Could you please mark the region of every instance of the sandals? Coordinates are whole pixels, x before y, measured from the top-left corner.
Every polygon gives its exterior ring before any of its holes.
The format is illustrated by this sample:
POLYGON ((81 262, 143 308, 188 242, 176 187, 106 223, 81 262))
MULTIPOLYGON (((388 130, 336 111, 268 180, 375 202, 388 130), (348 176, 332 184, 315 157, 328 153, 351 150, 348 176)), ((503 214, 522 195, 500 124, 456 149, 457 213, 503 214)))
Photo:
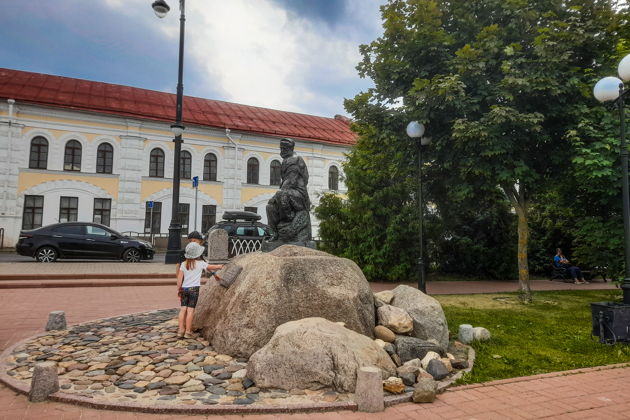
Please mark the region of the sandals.
POLYGON ((190 339, 195 338, 195 334, 192 332, 186 332, 183 330, 178 330, 177 334, 177 338, 183 338, 190 339))

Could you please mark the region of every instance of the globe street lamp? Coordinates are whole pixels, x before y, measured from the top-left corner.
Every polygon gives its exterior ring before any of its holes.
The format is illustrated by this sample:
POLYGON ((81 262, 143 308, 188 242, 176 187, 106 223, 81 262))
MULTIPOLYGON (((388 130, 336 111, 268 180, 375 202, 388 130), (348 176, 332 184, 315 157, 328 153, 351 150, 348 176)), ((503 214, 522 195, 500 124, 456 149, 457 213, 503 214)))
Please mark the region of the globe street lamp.
POLYGON ((623 219, 624 223, 625 265, 625 277, 622 286, 624 304, 630 304, 630 202, 628 172, 628 151, 625 136, 625 126, 624 97, 630 90, 624 90, 624 84, 622 80, 630 81, 630 54, 622 59, 618 67, 618 72, 621 79, 614 77, 606 77, 597 82, 594 88, 593 92, 596 99, 601 102, 613 101, 619 110, 620 126, 620 153, 622 168, 623 219))
MULTIPOLYGON (((178 219, 179 209, 180 181, 180 159, 182 139, 182 134, 185 128, 182 122, 183 96, 183 85, 182 81, 183 77, 184 41, 185 17, 185 0, 179 0, 180 12, 180 23, 179 56, 176 111, 175 123, 171 125, 171 130, 175 136, 173 140, 175 144, 174 153, 172 200, 171 220, 169 227, 169 233, 165 263, 168 264, 175 264, 180 262, 181 246, 181 226, 178 219)), ((152 3, 152 7, 155 13, 158 18, 164 18, 171 9, 164 0, 157 0, 152 3)))
POLYGON ((419 243, 420 247, 418 261, 419 276, 418 289, 425 293, 426 292, 425 269, 423 257, 423 213, 422 184, 422 168, 423 164, 422 157, 422 146, 430 144, 430 138, 423 136, 425 129, 424 125, 416 121, 411 121, 406 128, 406 132, 409 137, 413 139, 420 139, 416 141, 418 153, 419 185, 418 188, 418 202, 420 226, 419 233, 419 243))

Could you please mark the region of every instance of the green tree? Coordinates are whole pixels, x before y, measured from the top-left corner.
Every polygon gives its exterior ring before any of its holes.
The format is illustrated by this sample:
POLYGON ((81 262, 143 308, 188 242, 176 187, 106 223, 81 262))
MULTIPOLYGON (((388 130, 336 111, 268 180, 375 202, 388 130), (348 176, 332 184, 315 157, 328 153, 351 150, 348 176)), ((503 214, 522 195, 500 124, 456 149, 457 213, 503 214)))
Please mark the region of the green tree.
POLYGON ((377 107, 371 116, 368 116, 370 105, 365 103, 364 110, 366 118, 373 118, 374 124, 354 126, 361 139, 349 154, 344 169, 348 191, 344 237, 346 241, 342 255, 355 261, 361 267, 368 280, 389 281, 401 281, 408 280, 417 256, 418 211, 410 191, 417 191, 417 179, 409 169, 414 160, 413 143, 401 142, 400 125, 400 115, 379 112, 377 107))
POLYGON ((319 245, 319 249, 332 254, 342 256, 347 246, 347 241, 345 237, 348 225, 347 221, 348 217, 347 208, 341 197, 334 193, 325 193, 320 197, 318 206, 314 210, 315 216, 321 221, 319 227, 319 236, 326 239, 319 245))
MULTIPOLYGON (((360 159, 350 159, 346 170, 357 182, 348 183, 350 200, 363 199, 362 207, 371 208, 367 201, 378 199, 381 205, 403 210, 400 200, 388 201, 387 197, 373 196, 363 186, 372 183, 358 178, 382 175, 383 170, 365 164, 372 156, 367 150, 385 151, 389 146, 395 149, 388 156, 398 152, 413 154, 406 140, 392 134, 404 130, 404 120, 415 119, 425 123, 433 140, 431 164, 446 174, 448 182, 464 197, 490 193, 498 188, 510 202, 517 215, 519 288, 524 301, 531 300, 528 263, 529 211, 530 202, 565 171, 571 162, 572 145, 567 135, 580 119, 576 107, 594 105, 590 96, 594 71, 612 55, 611 50, 618 44, 623 17, 613 1, 605 0, 474 0, 464 1, 426 0, 390 0, 382 9, 384 35, 368 45, 360 46, 364 58, 358 67, 360 75, 374 80, 375 88, 346 101, 346 108, 354 117, 360 138, 358 144, 360 159), (391 105, 402 97, 402 109, 392 110, 391 105)), ((391 174, 390 165, 407 165, 399 169, 401 182, 396 185, 410 196, 414 182, 405 182, 413 173, 413 160, 407 156, 382 163, 391 174)), ((397 198, 405 197, 405 193, 399 190, 397 198)), ((386 223, 395 223, 391 216, 386 223)))
MULTIPOLYGON (((573 246, 575 258, 581 263, 592 269, 597 268, 600 274, 619 280, 623 279, 624 265, 624 253, 621 184, 622 183, 619 154, 620 146, 618 113, 603 106, 597 106, 593 108, 581 107, 577 109, 581 119, 576 127, 567 134, 576 152, 572 160, 573 166, 573 182, 567 182, 570 191, 566 191, 567 198, 575 213, 581 215, 577 218, 574 230, 575 240, 573 246)), ((601 75, 614 74, 614 70, 601 75)), ((613 61, 619 62, 620 57, 613 61)))

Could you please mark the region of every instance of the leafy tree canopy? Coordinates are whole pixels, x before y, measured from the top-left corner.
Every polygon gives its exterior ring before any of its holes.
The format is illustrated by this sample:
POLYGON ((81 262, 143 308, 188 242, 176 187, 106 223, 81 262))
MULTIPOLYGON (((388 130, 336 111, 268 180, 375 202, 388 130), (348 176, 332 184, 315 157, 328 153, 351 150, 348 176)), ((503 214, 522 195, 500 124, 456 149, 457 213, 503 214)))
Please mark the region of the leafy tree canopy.
MULTIPOLYGON (((510 202, 518 215, 518 269, 522 292, 529 294, 527 256, 529 203, 567 173, 574 155, 574 144, 580 141, 589 142, 584 132, 576 129, 588 110, 596 105, 591 97, 591 89, 598 76, 616 63, 626 21, 626 11, 611 0, 479 0, 457 1, 435 0, 391 0, 382 9, 384 36, 360 48, 363 58, 357 68, 361 76, 372 78, 376 87, 345 102, 346 108, 353 116, 359 139, 346 164, 349 224, 345 254, 368 267, 368 273, 396 279, 409 275, 416 251, 409 237, 419 228, 414 216, 417 182, 416 148, 404 134, 405 123, 414 119, 425 123, 433 142, 425 159, 429 189, 429 200, 438 183, 448 183, 448 198, 455 200, 475 199, 499 189, 510 202)), ((608 168, 602 168, 601 180, 611 175, 608 168)))

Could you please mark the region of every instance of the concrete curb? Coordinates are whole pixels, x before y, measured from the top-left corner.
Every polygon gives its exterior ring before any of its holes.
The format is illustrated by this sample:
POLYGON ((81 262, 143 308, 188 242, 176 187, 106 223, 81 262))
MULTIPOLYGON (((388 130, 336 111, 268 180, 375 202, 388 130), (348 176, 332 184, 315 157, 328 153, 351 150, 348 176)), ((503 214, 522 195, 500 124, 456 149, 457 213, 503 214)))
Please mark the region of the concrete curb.
POLYGON ((62 288, 85 287, 104 287, 139 286, 153 286, 176 285, 176 281, 172 275, 169 279, 160 279, 130 280, 124 281, 121 279, 105 279, 83 280, 55 280, 41 281, 35 280, 13 281, 0 281, 0 289, 46 288, 62 288))
POLYGON ((0 281, 19 280, 70 280, 74 279, 78 280, 93 279, 127 279, 132 278, 141 279, 174 278, 175 274, 173 269, 173 273, 100 273, 78 273, 48 274, 44 273, 12 274, 0 274, 0 281))
POLYGON ((448 390, 449 392, 456 391, 481 388, 513 383, 533 381, 542 379, 580 374, 599 371, 630 367, 630 362, 616 364, 583 368, 581 368, 565 371, 552 372, 529 376, 511 378, 481 383, 457 386, 448 390))

